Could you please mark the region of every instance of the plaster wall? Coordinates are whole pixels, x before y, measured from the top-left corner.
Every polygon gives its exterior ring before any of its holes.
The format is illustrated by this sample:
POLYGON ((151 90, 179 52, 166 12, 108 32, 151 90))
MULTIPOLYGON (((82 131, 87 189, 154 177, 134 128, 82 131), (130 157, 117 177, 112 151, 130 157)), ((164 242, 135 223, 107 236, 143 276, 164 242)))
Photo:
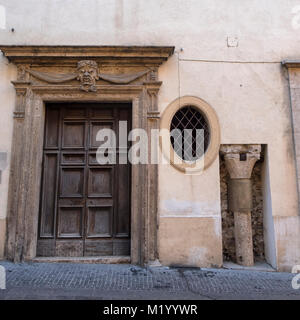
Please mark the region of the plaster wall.
POLYGON ((12 114, 14 109, 15 97, 15 91, 10 82, 16 75, 16 71, 14 66, 8 64, 8 62, 0 55, 0 95, 1 99, 0 126, 0 169, 1 173, 0 190, 0 258, 3 257, 4 252, 5 234, 8 191, 9 176, 10 152, 11 148, 12 132, 13 123, 12 114))

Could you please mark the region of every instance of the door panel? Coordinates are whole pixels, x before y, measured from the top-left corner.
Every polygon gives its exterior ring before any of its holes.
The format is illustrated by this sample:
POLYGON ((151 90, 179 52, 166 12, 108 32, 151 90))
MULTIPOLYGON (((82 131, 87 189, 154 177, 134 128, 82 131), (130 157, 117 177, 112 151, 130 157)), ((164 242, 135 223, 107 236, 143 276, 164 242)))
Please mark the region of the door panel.
MULTIPOLYGON (((130 105, 109 103, 97 104, 55 104, 47 106, 46 113, 44 145, 44 154, 38 241, 37 248, 37 256, 79 256, 130 255, 130 164, 124 164, 100 165, 96 159, 96 151, 101 144, 96 138, 98 131, 104 128, 115 130, 117 137, 116 143, 118 148, 118 120, 128 121, 127 129, 130 130, 131 124, 131 110, 130 105)), ((117 153, 124 152, 124 145, 121 151, 117 149, 117 153)))
MULTIPOLYGON (((88 238, 85 242, 85 256, 112 256, 113 254, 113 240, 111 239, 103 239, 102 241, 98 241, 88 240, 88 238)), ((128 255, 127 252, 126 255, 128 255)))
POLYGON ((64 165, 84 165, 85 163, 85 153, 78 153, 64 152, 62 153, 62 157, 61 164, 64 165))
POLYGON ((63 131, 63 148, 84 148, 85 144, 85 123, 83 122, 64 122, 63 131))
POLYGON ((60 257, 79 257, 83 256, 84 249, 83 248, 83 241, 81 240, 71 239, 73 240, 66 240, 56 241, 55 244, 55 256, 60 257))
POLYGON ((60 113, 60 109, 58 108, 51 108, 53 109, 47 111, 46 125, 45 130, 46 130, 45 134, 45 138, 44 147, 48 149, 53 148, 57 149, 59 145, 59 133, 60 113))
POLYGON ((113 183, 113 169, 111 168, 89 168, 88 181, 88 197, 112 197, 113 193, 112 187, 113 183))
POLYGON ((128 238, 130 230, 129 229, 130 224, 129 223, 129 217, 126 213, 130 210, 129 206, 130 202, 128 190, 130 189, 130 171, 128 165, 118 165, 118 178, 117 182, 118 192, 118 208, 115 219, 115 231, 116 237, 123 237, 128 238))
POLYGON ((41 236, 46 237, 54 237, 54 218, 56 210, 56 190, 57 182, 56 184, 57 176, 58 154, 54 153, 44 154, 44 168, 43 172, 44 178, 43 189, 48 191, 43 194, 41 212, 41 227, 40 232, 41 236))
POLYGON ((102 122, 91 122, 90 127, 90 147, 93 148, 97 148, 103 144, 105 142, 99 141, 97 141, 97 134, 99 130, 106 129, 113 130, 114 126, 113 123, 109 122, 106 123, 102 122))
POLYGON ((83 191, 84 193, 84 168, 64 167, 61 170, 60 174, 61 178, 60 189, 60 197, 82 197, 84 196, 83 191))
POLYGON ((88 214, 87 219, 87 238, 108 237, 112 237, 112 219, 113 213, 112 206, 107 206, 103 207, 97 206, 94 207, 91 206, 87 207, 88 214))
POLYGON ((61 207, 59 208, 58 231, 57 237, 60 238, 82 238, 82 230, 83 210, 83 206, 72 206, 68 207, 61 207))

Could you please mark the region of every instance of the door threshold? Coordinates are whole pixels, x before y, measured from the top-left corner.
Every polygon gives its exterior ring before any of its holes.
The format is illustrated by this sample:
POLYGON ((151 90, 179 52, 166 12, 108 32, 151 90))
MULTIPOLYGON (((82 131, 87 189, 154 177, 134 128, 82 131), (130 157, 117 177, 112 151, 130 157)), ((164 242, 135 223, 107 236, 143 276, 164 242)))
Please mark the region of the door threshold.
POLYGON ((223 268, 225 269, 238 270, 255 271, 272 272, 276 272, 276 269, 275 269, 267 263, 265 262, 255 262, 254 265, 249 267, 240 265, 236 263, 232 262, 224 262, 223 264, 223 268))
POLYGON ((130 256, 104 256, 98 257, 100 256, 94 257, 95 256, 87 257, 89 256, 85 257, 37 257, 32 259, 31 261, 34 262, 58 263, 83 263, 110 264, 130 264, 131 261, 130 256))

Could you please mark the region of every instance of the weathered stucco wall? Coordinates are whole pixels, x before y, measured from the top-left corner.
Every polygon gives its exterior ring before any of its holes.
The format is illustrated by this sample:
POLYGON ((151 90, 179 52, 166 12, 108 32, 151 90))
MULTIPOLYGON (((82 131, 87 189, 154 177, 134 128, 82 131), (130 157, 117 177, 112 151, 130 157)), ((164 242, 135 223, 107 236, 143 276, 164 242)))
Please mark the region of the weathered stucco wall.
MULTIPOLYGON (((272 211, 267 213, 279 218, 274 220, 275 224, 286 217, 293 216, 296 221, 300 220, 298 210, 296 176, 291 130, 288 82, 286 72, 279 63, 216 63, 194 61, 179 61, 180 75, 180 94, 199 96, 210 104, 215 110, 219 118, 221 130, 221 143, 259 143, 268 145, 268 174, 271 206, 267 207, 272 211)), ((277 250, 277 257, 272 265, 280 270, 283 265, 288 265, 286 270, 300 260, 299 232, 293 230, 291 237, 295 239, 288 246, 283 237, 277 238, 279 234, 275 226, 275 236, 276 248, 282 245, 287 250, 294 253, 281 256, 277 250), (279 255, 283 260, 279 261, 279 255)), ((178 65, 175 56, 160 68, 160 79, 164 81, 164 85, 160 95, 160 106, 162 110, 168 105, 168 101, 178 96, 178 84, 173 78, 170 83, 168 70, 172 69, 171 64, 178 65)), ((197 194, 193 200, 197 204, 200 194, 210 194, 205 198, 209 201, 213 200, 218 207, 215 211, 211 211, 212 215, 220 215, 219 192, 219 178, 213 182, 215 186, 211 187, 211 181, 208 177, 208 172, 204 172, 202 176, 197 178, 199 182, 197 194)), ((171 177, 177 173, 168 174, 169 170, 172 172, 177 170, 173 168, 168 169, 160 169, 160 210, 163 210, 163 200, 167 199, 165 187, 170 188, 171 177)), ((190 198, 190 194, 181 192, 177 189, 172 192, 172 199, 183 199, 190 198)), ((214 165, 207 170, 216 171, 214 174, 215 180, 218 176, 218 167, 214 165)), ((198 207, 199 213, 207 211, 206 202, 198 207)), ((180 178, 180 184, 184 189, 185 178, 180 178)), ((160 231, 161 243, 166 236, 160 231)))
POLYGON ((9 173, 10 155, 12 135, 12 128, 13 124, 12 117, 12 112, 14 108, 15 94, 14 88, 11 85, 10 80, 12 80, 16 74, 14 66, 10 65, 0 56, 0 95, 1 99, 0 128, 0 170, 2 171, 0 185, 0 257, 3 257, 6 225, 6 215, 8 191, 9 173))
MULTIPOLYGON (((277 256, 275 263, 279 268, 289 269, 295 262, 300 263, 300 235, 294 157, 291 130, 288 82, 286 72, 279 62, 288 58, 297 58, 300 52, 299 31, 293 24, 294 15, 291 10, 299 4, 298 0, 286 1, 277 0, 229 1, 210 0, 198 1, 167 0, 163 1, 117 0, 39 1, 1 0, 0 4, 5 9, 6 21, 0 25, 0 44, 38 45, 175 45, 176 53, 159 69, 159 77, 163 82, 159 97, 159 108, 162 112, 173 100, 184 95, 192 95, 202 98, 213 107, 219 118, 221 130, 221 143, 260 143, 268 145, 268 172, 266 185, 269 189, 267 211, 274 219, 277 256), (234 41, 228 44, 227 37, 234 41)), ((159 207, 160 223, 159 234, 160 260, 166 264, 192 264, 203 266, 222 264, 222 251, 219 165, 218 158, 201 176, 186 176, 170 166, 159 166, 159 207)), ((13 120, 14 94, 10 81, 15 78, 15 69, 4 59, 0 59, 0 72, 1 114, 0 121, 0 152, 8 152, 9 164, 13 120)), ((0 189, 0 219, 5 219, 9 165, 3 171, 0 189)), ((0 236, 0 256, 4 237, 0 236)))
MULTIPOLYGON (((275 228, 278 238, 277 243, 279 264, 283 270, 289 271, 291 265, 296 265, 299 261, 298 257, 299 255, 300 239, 294 235, 299 235, 300 231, 300 225, 299 216, 290 215, 282 215, 275 218, 275 228), (296 239, 293 242, 292 238, 296 239)), ((300 189, 300 178, 299 174, 300 166, 300 133, 299 129, 300 125, 300 68, 288 68, 291 100, 291 106, 292 112, 291 119, 293 130, 294 146, 296 162, 296 170, 298 173, 297 179, 298 193, 300 189)))

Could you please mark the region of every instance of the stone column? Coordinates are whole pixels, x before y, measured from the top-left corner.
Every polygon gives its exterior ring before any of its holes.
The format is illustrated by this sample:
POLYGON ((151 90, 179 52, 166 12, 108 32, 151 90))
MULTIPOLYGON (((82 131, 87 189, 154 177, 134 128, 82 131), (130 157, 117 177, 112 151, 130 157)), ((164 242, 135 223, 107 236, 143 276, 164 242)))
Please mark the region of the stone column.
POLYGON ((227 168, 230 178, 228 182, 228 209, 234 213, 236 255, 237 263, 244 266, 252 266, 254 263, 253 253, 252 230, 251 220, 252 200, 251 173, 256 162, 260 157, 261 145, 256 145, 222 145, 220 151, 224 156, 226 168, 227 168))

